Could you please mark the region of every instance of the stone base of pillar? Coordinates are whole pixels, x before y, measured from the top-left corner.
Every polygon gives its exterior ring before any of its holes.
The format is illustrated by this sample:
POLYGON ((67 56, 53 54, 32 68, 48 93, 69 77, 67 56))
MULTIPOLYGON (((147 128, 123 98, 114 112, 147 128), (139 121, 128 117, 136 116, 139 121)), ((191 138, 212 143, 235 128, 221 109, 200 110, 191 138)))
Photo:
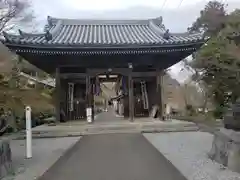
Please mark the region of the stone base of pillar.
POLYGON ((124 112, 124 107, 122 103, 119 103, 119 108, 118 112, 120 116, 123 116, 124 112))

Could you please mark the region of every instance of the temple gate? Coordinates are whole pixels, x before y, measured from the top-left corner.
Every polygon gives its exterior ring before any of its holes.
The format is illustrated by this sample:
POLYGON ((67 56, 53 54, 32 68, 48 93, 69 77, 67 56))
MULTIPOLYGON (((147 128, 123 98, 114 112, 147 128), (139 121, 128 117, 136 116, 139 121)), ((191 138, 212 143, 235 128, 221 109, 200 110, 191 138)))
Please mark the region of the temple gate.
MULTIPOLYGON (((86 119, 86 108, 90 108, 94 109, 94 94, 98 93, 99 83, 105 80, 113 81, 117 82, 115 90, 118 96, 112 98, 119 102, 118 114, 119 113, 133 121, 135 117, 141 117, 153 114, 154 107, 158 107, 157 113, 156 117, 162 119, 164 106, 162 95, 162 77, 165 69, 175 64, 190 55, 204 44, 206 40, 201 34, 175 33, 170 33, 162 23, 162 17, 153 19, 139 20, 92 20, 70 19, 61 19, 48 17, 45 32, 40 34, 27 33, 19 30, 19 35, 15 35, 4 32, 4 39, 1 40, 5 45, 22 57, 39 68, 51 74, 55 74, 56 82, 56 118, 60 121, 60 114, 63 110, 66 115, 66 120, 86 119), (110 75, 117 75, 111 79, 110 75), (101 75, 108 78, 100 78, 101 75)), ((94 110, 92 116, 94 117, 94 110)))

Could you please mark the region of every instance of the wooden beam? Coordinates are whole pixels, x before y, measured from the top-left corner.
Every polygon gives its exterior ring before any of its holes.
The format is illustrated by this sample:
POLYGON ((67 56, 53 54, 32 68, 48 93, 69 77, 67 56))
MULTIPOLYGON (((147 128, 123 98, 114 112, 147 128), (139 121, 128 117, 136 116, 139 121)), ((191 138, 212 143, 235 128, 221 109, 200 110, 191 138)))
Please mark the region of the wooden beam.
POLYGON ((81 78, 77 79, 71 79, 70 78, 71 82, 75 83, 86 84, 86 76, 85 79, 79 79, 81 78))
POLYGON ((134 78, 134 83, 137 82, 145 81, 146 82, 152 81, 156 81, 156 76, 154 77, 134 77, 133 80, 134 78))
MULTIPOLYGON (((104 69, 89 69, 88 71, 91 76, 96 76, 98 74, 111 74, 109 75, 115 74, 128 75, 130 71, 129 69, 122 68, 119 68, 115 69, 111 69, 113 70, 109 72, 108 70, 104 69)), ((84 78, 88 75, 85 73, 62 73, 61 72, 60 77, 65 79, 72 78, 84 78)), ((157 76, 157 72, 155 71, 150 71, 148 72, 132 72, 132 77, 155 77, 157 76)))
POLYGON ((99 78, 99 82, 117 82, 118 78, 99 78))
POLYGON ((94 76, 100 74, 115 74, 128 75, 131 70, 132 69, 126 68, 114 68, 102 69, 98 69, 92 68, 94 69, 87 69, 87 73, 91 75, 92 76, 94 76))
POLYGON ((132 72, 132 77, 156 77, 157 76, 157 72, 155 71, 150 71, 148 72, 132 72))
MULTIPOLYGON (((85 84, 86 82, 86 77, 84 78, 76 78, 72 77, 74 78, 69 78, 69 79, 71 82, 85 84)), ((99 82, 117 82, 118 78, 99 78, 99 82)))
POLYGON ((60 77, 65 79, 74 78, 85 78, 87 76, 86 73, 62 73, 61 72, 60 77))

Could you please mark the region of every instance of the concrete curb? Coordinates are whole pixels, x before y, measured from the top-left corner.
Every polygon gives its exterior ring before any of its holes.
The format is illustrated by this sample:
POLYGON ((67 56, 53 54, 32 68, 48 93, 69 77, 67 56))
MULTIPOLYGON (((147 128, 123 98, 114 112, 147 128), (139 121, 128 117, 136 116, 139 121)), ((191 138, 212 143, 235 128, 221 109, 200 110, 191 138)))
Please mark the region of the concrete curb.
POLYGON ((163 133, 178 132, 195 132, 201 130, 199 129, 201 128, 197 127, 192 128, 194 127, 187 129, 182 129, 176 130, 170 129, 172 128, 161 130, 156 129, 154 130, 142 130, 141 133, 163 133))

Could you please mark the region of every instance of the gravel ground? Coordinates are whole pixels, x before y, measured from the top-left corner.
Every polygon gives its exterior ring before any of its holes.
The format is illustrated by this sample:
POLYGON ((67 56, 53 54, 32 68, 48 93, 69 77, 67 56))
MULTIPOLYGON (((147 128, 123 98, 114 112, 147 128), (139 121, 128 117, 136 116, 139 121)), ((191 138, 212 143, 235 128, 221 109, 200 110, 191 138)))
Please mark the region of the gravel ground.
POLYGON ((12 152, 12 156, 13 164, 15 172, 15 175, 4 178, 4 180, 32 180, 36 179, 40 176, 47 170, 70 148, 81 138, 79 137, 69 137, 65 138, 61 138, 39 139, 33 139, 33 158, 29 159, 25 159, 25 140, 12 140, 10 143, 12 152))
POLYGON ((240 180, 240 174, 233 172, 229 170, 217 163, 210 160, 207 155, 210 150, 212 145, 213 135, 205 132, 178 132, 174 133, 149 134, 144 134, 145 137, 178 169, 187 179, 192 180, 240 180))

